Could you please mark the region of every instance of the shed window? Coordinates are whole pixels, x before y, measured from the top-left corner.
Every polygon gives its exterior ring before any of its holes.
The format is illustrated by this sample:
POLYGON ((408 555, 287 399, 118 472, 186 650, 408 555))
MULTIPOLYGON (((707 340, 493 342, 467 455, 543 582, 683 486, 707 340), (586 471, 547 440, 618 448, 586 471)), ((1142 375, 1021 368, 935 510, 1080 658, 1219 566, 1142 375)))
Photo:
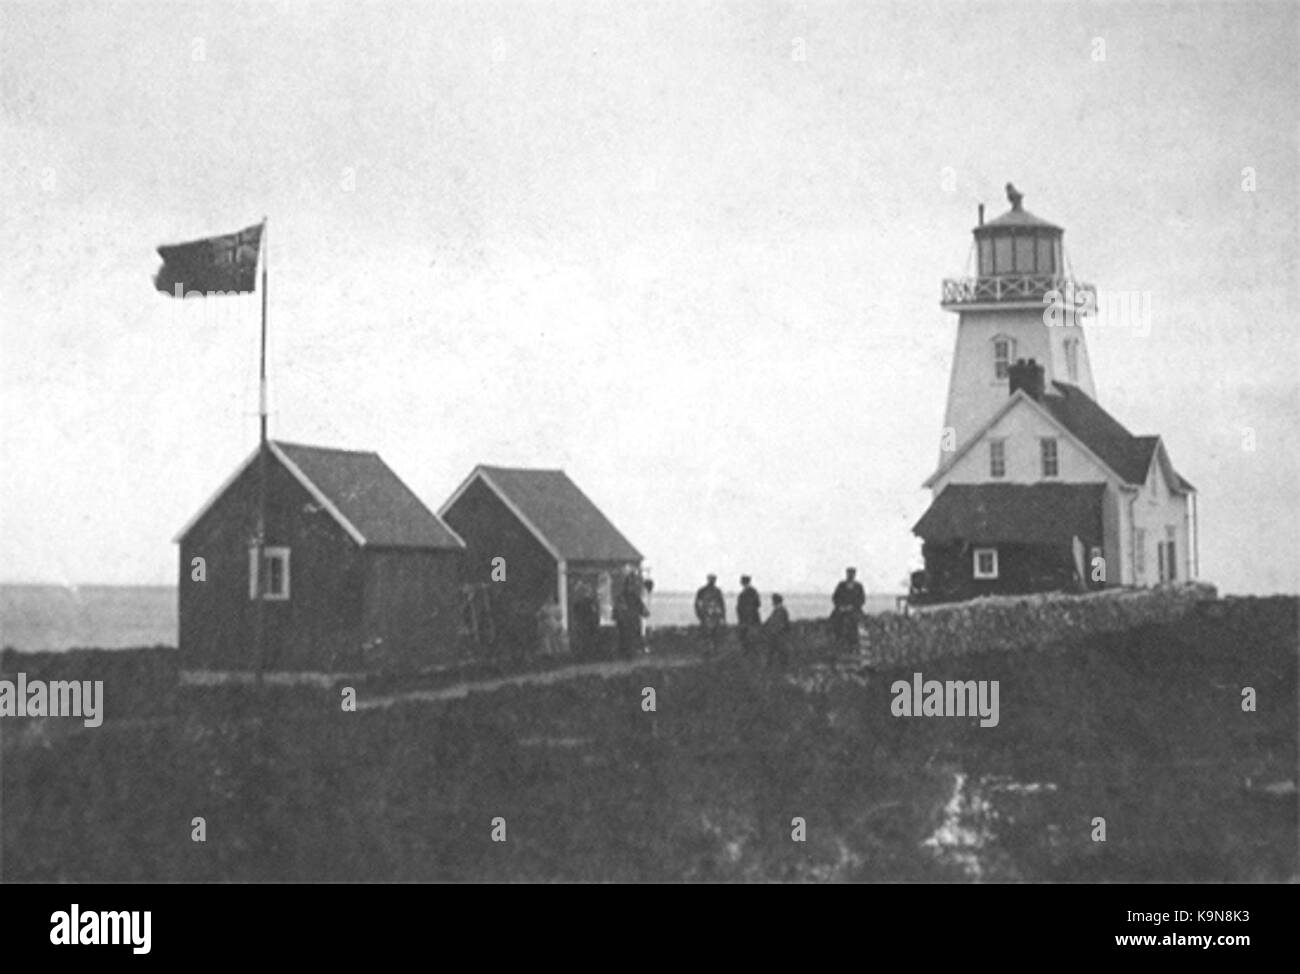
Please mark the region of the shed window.
POLYGON ((975 579, 998 579, 998 553, 996 548, 975 548, 973 559, 973 574, 975 579))
POLYGON ((612 624, 613 616, 612 580, 609 572, 601 572, 598 578, 597 591, 600 609, 600 619, 602 624, 612 624))
POLYGON ((249 594, 250 600, 256 600, 260 586, 263 600, 278 601, 288 600, 290 592, 290 549, 286 547, 263 547, 262 572, 258 570, 256 545, 249 548, 249 563, 250 571, 249 594))

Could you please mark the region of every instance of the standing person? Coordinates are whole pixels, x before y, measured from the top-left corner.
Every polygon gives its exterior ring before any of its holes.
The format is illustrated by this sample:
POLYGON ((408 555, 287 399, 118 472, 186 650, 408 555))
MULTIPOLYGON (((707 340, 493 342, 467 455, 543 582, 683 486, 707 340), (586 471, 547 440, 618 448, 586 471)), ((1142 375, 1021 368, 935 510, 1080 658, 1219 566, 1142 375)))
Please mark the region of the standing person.
POLYGON ((643 651, 648 654, 651 650, 649 638, 651 627, 648 621, 653 611, 652 597, 654 588, 653 578, 645 577, 642 583, 646 622, 643 628, 643 651))
POLYGON ((539 651, 543 657, 553 657, 563 655, 563 620, 561 606, 553 593, 540 608, 537 613, 539 651))
POLYGON ((785 668, 789 664, 790 651, 791 625, 788 612, 784 606, 782 595, 774 593, 772 597, 772 610, 763 627, 767 645, 767 653, 766 662, 768 666, 785 668))
POLYGON ((742 654, 748 656, 757 646, 761 629, 761 597, 751 583, 751 576, 743 574, 740 578, 741 590, 736 601, 736 615, 742 654))
POLYGON ((648 613, 641 596, 642 587, 638 578, 634 573, 629 573, 625 578, 615 605, 615 618, 618 634, 618 648, 620 656, 633 657, 640 647, 642 635, 642 620, 648 613))
POLYGON ((839 582, 833 594, 833 608, 832 621, 834 630, 843 648, 848 651, 856 652, 858 648, 859 636, 858 624, 865 604, 865 592, 860 582, 856 581, 856 569, 850 566, 846 571, 846 578, 839 582))
POLYGON ((725 621, 725 602, 722 594, 716 585, 716 574, 708 574, 706 584, 697 591, 694 604, 696 615, 701 627, 701 633, 704 641, 706 654, 713 655, 720 647, 725 621))
POLYGON ((571 613, 574 641, 573 647, 575 655, 581 657, 594 657, 598 649, 600 630, 600 608, 599 601, 590 584, 583 579, 577 582, 571 608, 571 613))

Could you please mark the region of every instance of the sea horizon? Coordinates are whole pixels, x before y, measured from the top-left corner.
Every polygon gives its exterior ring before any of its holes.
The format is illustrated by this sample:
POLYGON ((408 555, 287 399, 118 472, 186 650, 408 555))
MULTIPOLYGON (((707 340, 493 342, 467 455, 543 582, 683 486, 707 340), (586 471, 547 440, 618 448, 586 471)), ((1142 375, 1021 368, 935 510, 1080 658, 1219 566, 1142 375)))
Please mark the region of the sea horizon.
MULTIPOLYGON (((108 650, 177 645, 178 610, 175 585, 138 585, 105 583, 59 584, 36 582, 0 583, 0 648, 10 648, 23 652, 62 652, 74 649, 99 649, 108 650)), ((650 598, 650 627, 694 625, 693 591, 656 590, 650 598)), ((830 615, 830 592, 781 591, 792 619, 811 619, 830 615)), ((867 593, 867 613, 896 612, 897 593, 867 593)), ((735 591, 725 588, 729 622, 734 622, 735 591)), ((770 609, 770 592, 760 590, 764 614, 770 609)))

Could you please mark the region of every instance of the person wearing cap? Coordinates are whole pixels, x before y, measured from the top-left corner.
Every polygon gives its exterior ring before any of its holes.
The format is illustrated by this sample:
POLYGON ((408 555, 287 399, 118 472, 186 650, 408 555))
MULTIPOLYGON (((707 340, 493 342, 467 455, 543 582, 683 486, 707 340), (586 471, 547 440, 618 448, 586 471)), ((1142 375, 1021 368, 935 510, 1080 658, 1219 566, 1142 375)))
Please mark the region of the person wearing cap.
POLYGON ((763 626, 767 647, 766 663, 768 667, 785 667, 789 664, 790 651, 791 625, 787 609, 784 607, 782 595, 774 593, 772 597, 772 610, 763 626))
POLYGON ((751 583, 751 576, 743 574, 740 578, 741 590, 737 598, 736 607, 736 616, 742 654, 747 656, 757 648, 761 626, 761 597, 751 583))
POLYGON ((856 580, 856 569, 850 566, 846 571, 846 577, 838 583, 832 597, 833 602, 832 627, 842 646, 845 650, 857 652, 859 637, 858 622, 862 615, 865 602, 865 592, 860 582, 856 580))
POLYGON ((698 590, 695 597, 695 612, 701 627, 701 632, 707 653, 712 654, 718 650, 721 643, 725 621, 725 601, 721 592, 716 586, 716 575, 709 574, 705 585, 698 590))

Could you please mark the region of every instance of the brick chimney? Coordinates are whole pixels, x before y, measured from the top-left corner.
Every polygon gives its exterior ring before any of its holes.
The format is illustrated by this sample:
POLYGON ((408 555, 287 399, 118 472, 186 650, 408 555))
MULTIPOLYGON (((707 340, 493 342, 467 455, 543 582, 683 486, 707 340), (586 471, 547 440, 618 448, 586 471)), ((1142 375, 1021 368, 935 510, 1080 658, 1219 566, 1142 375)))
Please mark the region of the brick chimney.
POLYGON ((1044 368, 1037 363, 1034 358, 1018 360, 1008 368, 1009 388, 1009 395, 1013 395, 1022 388, 1034 401, 1041 401, 1045 390, 1044 368))

